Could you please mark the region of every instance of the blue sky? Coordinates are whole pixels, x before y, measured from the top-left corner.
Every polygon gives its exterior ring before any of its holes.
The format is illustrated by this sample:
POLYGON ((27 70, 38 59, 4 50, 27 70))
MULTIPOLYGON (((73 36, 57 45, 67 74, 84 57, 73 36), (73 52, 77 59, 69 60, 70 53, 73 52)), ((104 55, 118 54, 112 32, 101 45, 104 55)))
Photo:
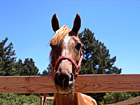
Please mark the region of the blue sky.
POLYGON ((77 13, 81 16, 82 24, 81 28, 79 32, 83 32, 84 28, 88 28, 95 33, 95 38, 104 43, 109 50, 112 57, 116 56, 117 58, 115 64, 118 68, 122 68, 122 74, 139 74, 140 72, 140 41, 140 0, 76 0, 68 0, 70 1, 62 0, 58 1, 58 0, 6 0, 0 0, 0 41, 2 41, 5 37, 9 37, 8 43, 12 42, 14 46, 14 49, 16 52, 17 61, 19 58, 23 60, 26 58, 33 58, 37 67, 38 67, 41 73, 48 66, 49 62, 49 58, 50 48, 47 44, 52 37, 54 33, 51 27, 51 19, 53 14, 56 13, 59 20, 60 26, 67 25, 72 29, 74 19, 77 13))

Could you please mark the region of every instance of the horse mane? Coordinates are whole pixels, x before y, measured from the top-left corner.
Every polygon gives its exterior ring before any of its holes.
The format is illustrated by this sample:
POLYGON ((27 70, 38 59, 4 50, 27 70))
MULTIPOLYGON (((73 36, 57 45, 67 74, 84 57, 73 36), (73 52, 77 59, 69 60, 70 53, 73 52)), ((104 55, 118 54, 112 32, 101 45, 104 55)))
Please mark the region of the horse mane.
POLYGON ((49 44, 56 45, 54 46, 59 46, 63 41, 66 36, 71 30, 68 26, 65 25, 59 29, 55 32, 55 34, 51 40, 50 40, 49 44))

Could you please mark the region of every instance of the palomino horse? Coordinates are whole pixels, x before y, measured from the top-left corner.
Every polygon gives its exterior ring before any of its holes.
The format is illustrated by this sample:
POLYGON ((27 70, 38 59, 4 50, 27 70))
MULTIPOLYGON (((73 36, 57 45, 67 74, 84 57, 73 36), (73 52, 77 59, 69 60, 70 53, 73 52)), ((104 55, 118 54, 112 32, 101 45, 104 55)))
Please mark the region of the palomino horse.
POLYGON ((88 96, 81 93, 75 93, 73 92, 74 88, 75 80, 79 73, 80 68, 81 66, 81 62, 83 58, 81 47, 82 44, 78 36, 78 32, 81 26, 81 19, 79 15, 77 13, 75 20, 74 19, 74 24, 72 30, 68 28, 69 27, 65 25, 61 28, 59 27, 59 23, 55 13, 52 18, 52 27, 55 33, 55 34, 51 40, 50 41, 50 45, 52 49, 50 54, 51 66, 52 64, 54 79, 56 88, 58 93, 55 94, 54 98, 53 105, 97 105, 95 100, 88 96))

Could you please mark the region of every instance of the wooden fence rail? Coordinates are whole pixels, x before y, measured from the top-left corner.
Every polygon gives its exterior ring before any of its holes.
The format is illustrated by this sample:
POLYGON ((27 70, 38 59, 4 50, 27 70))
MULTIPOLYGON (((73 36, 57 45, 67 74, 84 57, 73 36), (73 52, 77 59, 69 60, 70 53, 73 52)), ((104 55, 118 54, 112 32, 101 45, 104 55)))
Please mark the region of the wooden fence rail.
MULTIPOLYGON (((75 87, 75 92, 89 93, 110 92, 133 91, 140 91, 140 74, 129 74, 127 75, 83 75, 79 76, 76 80, 75 87)), ((22 76, 18 77, 14 76, 7 77, 4 76, 0 77, 0 93, 56 93, 56 89, 55 88, 54 83, 51 77, 47 76, 22 76)))

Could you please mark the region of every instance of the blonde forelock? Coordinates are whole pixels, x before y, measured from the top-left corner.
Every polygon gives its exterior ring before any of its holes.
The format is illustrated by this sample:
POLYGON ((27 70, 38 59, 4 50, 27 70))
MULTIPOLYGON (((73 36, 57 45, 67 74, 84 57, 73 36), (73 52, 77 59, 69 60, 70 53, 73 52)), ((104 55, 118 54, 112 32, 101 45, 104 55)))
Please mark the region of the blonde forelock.
POLYGON ((53 45, 59 46, 63 41, 67 34, 69 34, 69 33, 71 30, 68 26, 64 25, 64 26, 56 31, 54 36, 53 37, 50 41, 49 43, 53 45))

